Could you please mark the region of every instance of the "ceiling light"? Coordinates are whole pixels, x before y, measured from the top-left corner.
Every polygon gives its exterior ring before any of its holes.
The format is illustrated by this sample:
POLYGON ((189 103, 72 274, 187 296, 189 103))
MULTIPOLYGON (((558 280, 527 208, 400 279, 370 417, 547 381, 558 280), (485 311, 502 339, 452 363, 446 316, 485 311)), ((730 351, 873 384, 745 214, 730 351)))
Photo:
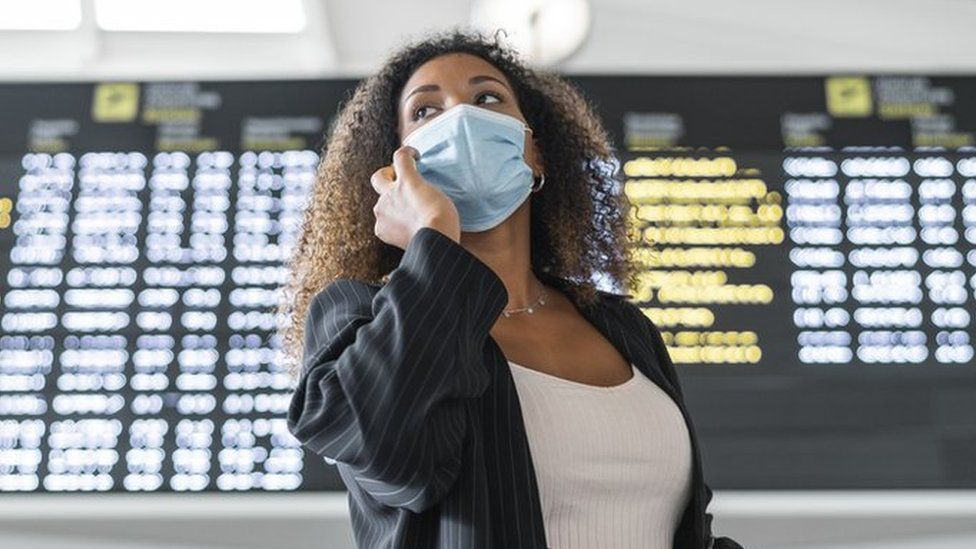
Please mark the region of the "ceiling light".
POLYGON ((531 62, 541 65, 554 65, 570 57, 583 43, 589 31, 590 23, 589 0, 476 0, 473 4, 471 15, 471 25, 493 34, 497 28, 504 29, 512 46, 531 62))
POLYGON ((5 0, 0 2, 0 29, 7 30, 70 30, 77 29, 82 21, 80 0, 5 0))
POLYGON ((306 20, 302 0, 95 0, 95 12, 97 25, 104 30, 113 31, 247 33, 299 33, 305 28, 306 20))

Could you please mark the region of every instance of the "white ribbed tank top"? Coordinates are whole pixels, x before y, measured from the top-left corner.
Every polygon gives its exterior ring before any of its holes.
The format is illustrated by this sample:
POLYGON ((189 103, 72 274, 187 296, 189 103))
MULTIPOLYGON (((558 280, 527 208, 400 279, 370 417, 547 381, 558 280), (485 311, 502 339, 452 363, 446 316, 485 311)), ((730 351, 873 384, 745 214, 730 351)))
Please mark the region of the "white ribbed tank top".
POLYGON ((607 387, 585 384, 551 375, 508 361, 517 388, 539 489, 549 549, 672 549, 675 531, 690 497, 692 459, 689 434, 681 412, 670 396, 631 364, 632 377, 622 384, 607 387))

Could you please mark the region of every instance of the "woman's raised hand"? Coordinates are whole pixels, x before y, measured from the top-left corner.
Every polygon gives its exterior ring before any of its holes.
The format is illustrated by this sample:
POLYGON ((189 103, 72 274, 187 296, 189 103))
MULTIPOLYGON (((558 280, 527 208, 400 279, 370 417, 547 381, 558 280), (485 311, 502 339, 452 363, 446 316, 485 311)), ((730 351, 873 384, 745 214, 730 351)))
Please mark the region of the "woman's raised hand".
POLYGON ((393 163, 378 169, 371 175, 371 184, 379 196, 373 208, 375 219, 374 233, 384 242, 405 249, 413 236, 421 227, 433 227, 456 241, 460 242, 460 225, 459 216, 453 201, 439 189, 423 178, 418 171, 415 159, 416 149, 405 145, 393 152, 393 163))

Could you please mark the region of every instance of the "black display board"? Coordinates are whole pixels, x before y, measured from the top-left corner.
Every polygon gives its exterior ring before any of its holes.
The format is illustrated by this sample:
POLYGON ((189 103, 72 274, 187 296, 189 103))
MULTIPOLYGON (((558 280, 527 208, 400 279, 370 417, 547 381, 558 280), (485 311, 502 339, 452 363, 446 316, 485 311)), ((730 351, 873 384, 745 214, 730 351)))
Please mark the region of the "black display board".
MULTIPOLYGON (((976 487, 976 162, 976 76, 847 75, 738 77, 570 76, 589 98, 614 138, 635 222, 647 244, 638 253, 642 285, 633 299, 665 334, 701 439, 708 481, 715 489, 976 487)), ((336 470, 299 446, 283 420, 292 387, 276 360, 273 307, 325 135, 355 80, 321 81, 0 84, 0 492, 153 491, 281 491, 342 489, 336 470)))

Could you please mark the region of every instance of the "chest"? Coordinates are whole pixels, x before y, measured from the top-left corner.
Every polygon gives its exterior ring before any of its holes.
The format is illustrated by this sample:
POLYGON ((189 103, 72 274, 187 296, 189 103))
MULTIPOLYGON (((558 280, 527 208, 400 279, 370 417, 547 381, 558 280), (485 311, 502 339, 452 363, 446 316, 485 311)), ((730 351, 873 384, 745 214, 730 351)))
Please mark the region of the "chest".
POLYGON ((671 539, 691 494, 692 456, 689 434, 682 415, 672 398, 636 369, 631 379, 621 385, 605 388, 583 385, 553 377, 511 364, 512 372, 517 391, 540 498, 547 537, 560 547, 574 547, 573 539, 612 523, 615 537, 611 545, 617 547, 671 547, 671 539))
MULTIPOLYGON (((686 507, 681 502, 694 500, 700 481, 699 457, 693 433, 661 372, 651 346, 641 342, 641 334, 594 316, 591 320, 623 362, 624 377, 646 381, 647 385, 639 391, 642 403, 637 405, 620 400, 609 407, 588 408, 578 400, 562 400, 563 405, 545 412, 519 393, 518 380, 496 340, 490 337, 484 349, 484 360, 491 379, 484 397, 472 405, 481 409, 473 415, 476 433, 474 450, 478 469, 483 470, 493 532, 503 535, 502 547, 522 547, 510 536, 522 536, 534 540, 524 547, 547 547, 545 525, 552 510, 568 498, 555 492, 562 486, 586 487, 588 479, 602 479, 592 488, 642 502, 652 501, 681 515, 686 507), (548 419, 559 416, 566 435, 545 439, 548 419), (582 420, 590 422, 589 431, 580 431, 572 426, 582 420), (648 399, 650 384, 656 387, 661 398, 648 399), (651 476, 663 469, 673 468, 672 474, 657 478, 651 476), (640 482, 634 482, 634 475, 643 475, 640 482), (655 427, 655 422, 667 424, 664 428, 655 427), (563 481, 573 478, 579 481, 571 484, 563 481), (566 454, 567 446, 575 453, 566 454)), ((675 516, 648 512, 643 515, 661 517, 662 525, 674 525, 675 516)), ((549 375, 534 369, 537 375, 549 375)))
POLYGON ((691 464, 691 455, 689 434, 681 411, 669 395, 635 368, 630 379, 621 384, 609 387, 590 386, 556 377, 509 363, 538 480, 551 487, 574 486, 578 489, 610 490, 617 494, 633 494, 639 497, 654 497, 687 490, 691 464))
POLYGON ((582 317, 567 315, 560 318, 536 324, 528 324, 495 331, 492 335, 504 359, 549 375, 583 384, 598 386, 610 386, 622 384, 631 377, 629 361, 614 344, 582 317))

